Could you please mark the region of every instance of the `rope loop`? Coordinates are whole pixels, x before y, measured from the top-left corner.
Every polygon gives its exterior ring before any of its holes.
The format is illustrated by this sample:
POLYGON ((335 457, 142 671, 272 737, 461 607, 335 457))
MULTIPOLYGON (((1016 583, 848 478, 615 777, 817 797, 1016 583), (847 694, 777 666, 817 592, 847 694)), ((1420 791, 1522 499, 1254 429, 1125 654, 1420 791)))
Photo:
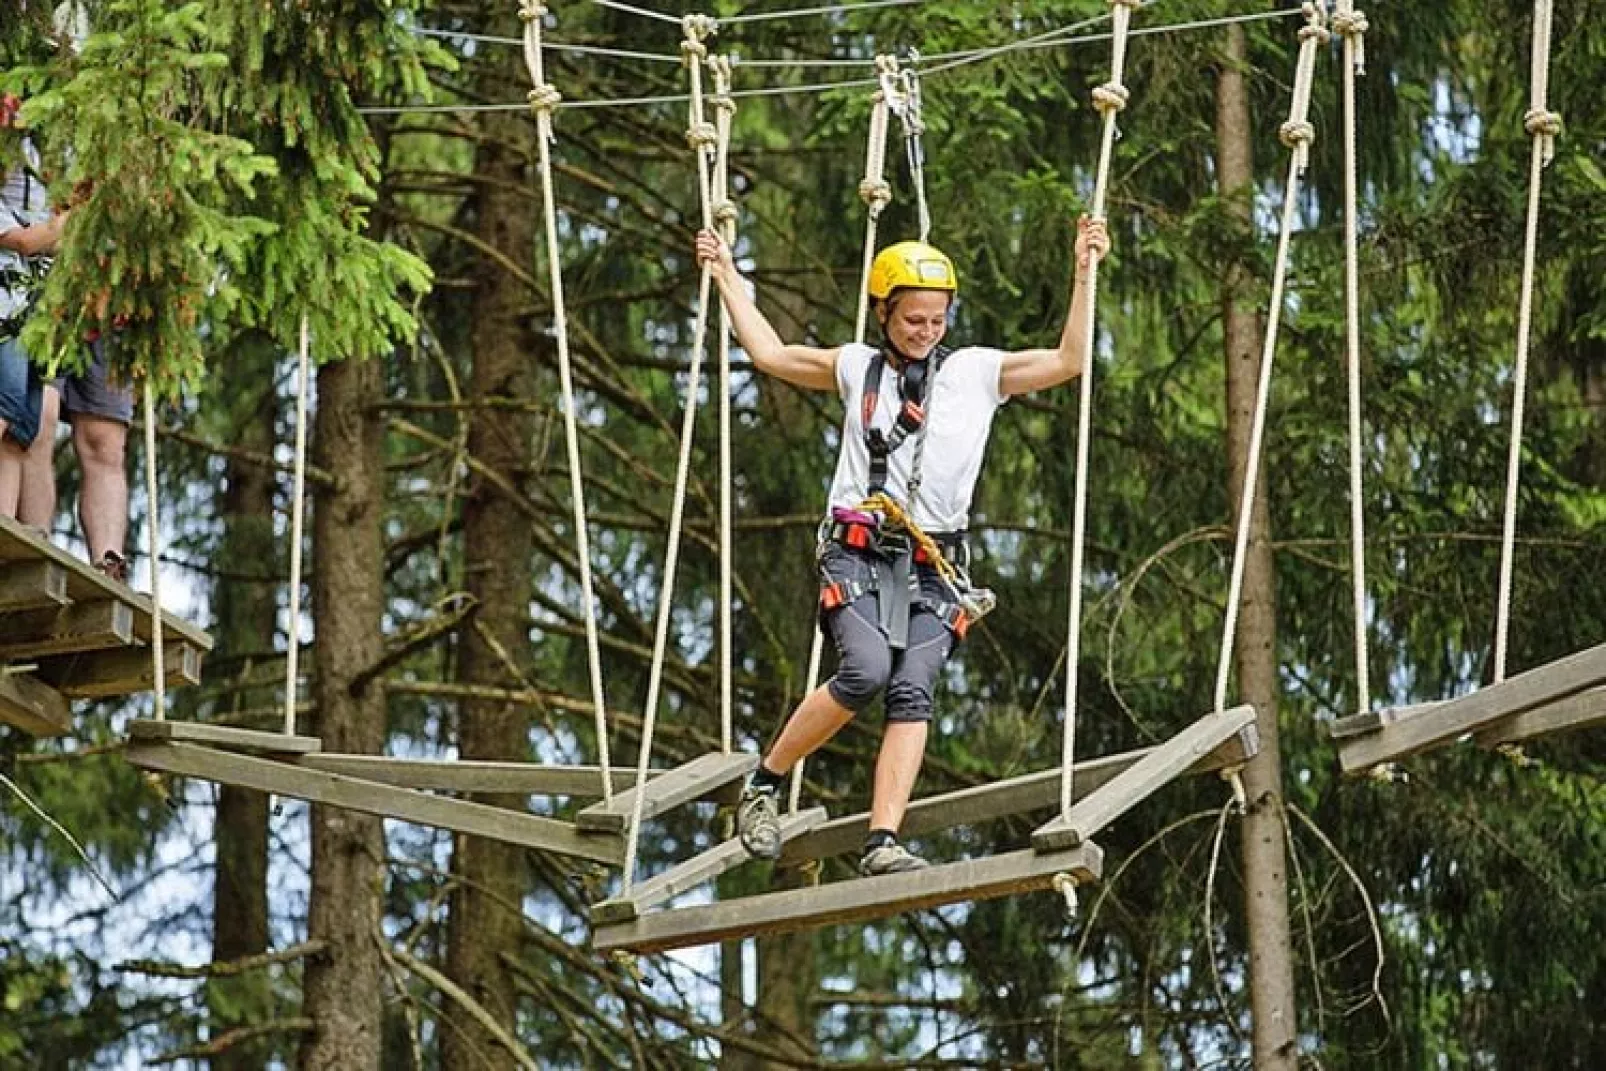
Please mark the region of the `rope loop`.
POLYGON ((718 136, 717 129, 713 123, 702 122, 694 124, 687 129, 686 136, 688 144, 692 149, 707 149, 716 146, 718 142, 718 136))
POLYGON ((684 36, 680 47, 684 63, 688 65, 695 59, 701 60, 707 57, 708 51, 705 40, 716 33, 718 28, 716 20, 709 16, 700 14, 687 14, 682 21, 684 36))
POLYGON ((1543 163, 1548 166, 1553 160, 1555 155, 1555 138, 1563 132, 1563 120, 1560 113, 1544 108, 1533 108, 1526 112, 1524 118, 1524 130, 1541 141, 1543 163))
POLYGON ((530 23, 542 20, 549 10, 543 0, 522 0, 519 7, 519 15, 522 21, 530 23))
POLYGON ((708 105, 717 111, 733 116, 737 110, 737 102, 730 93, 716 93, 710 95, 708 99, 708 105))
POLYGON ((1092 92, 1092 99, 1095 109, 1102 115, 1121 112, 1126 107, 1130 97, 1130 92, 1124 85, 1111 81, 1096 87, 1092 92))
POLYGON ((1365 56, 1364 35, 1370 28, 1368 19, 1362 11, 1351 9, 1338 11, 1332 16, 1331 25, 1333 32, 1342 37, 1353 41, 1354 49, 1354 69, 1357 74, 1365 74, 1365 56))
POLYGON ((860 197, 870 208, 872 212, 878 212, 890 204, 893 198, 893 192, 889 183, 883 180, 872 180, 866 179, 859 184, 858 191, 860 197))
POLYGON ((533 112, 539 115, 543 114, 550 117, 560 104, 563 98, 560 92, 552 84, 540 84, 528 92, 527 99, 533 112))

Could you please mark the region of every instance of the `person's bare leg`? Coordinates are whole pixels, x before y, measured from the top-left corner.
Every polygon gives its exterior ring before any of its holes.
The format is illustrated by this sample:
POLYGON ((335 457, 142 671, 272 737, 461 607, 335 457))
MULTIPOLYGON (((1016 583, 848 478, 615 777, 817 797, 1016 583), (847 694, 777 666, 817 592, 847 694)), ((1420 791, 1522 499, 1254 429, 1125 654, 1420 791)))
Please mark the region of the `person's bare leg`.
POLYGON ((40 429, 35 441, 26 453, 22 463, 21 484, 16 518, 22 523, 49 533, 53 526, 57 501, 54 462, 54 448, 61 396, 55 386, 47 385, 43 390, 40 429))
POLYGON ((24 453, 20 446, 10 439, 5 437, 6 421, 0 421, 0 516, 15 519, 20 491, 22 464, 24 453))
POLYGON ((929 731, 929 721, 895 721, 886 725, 875 771, 869 825, 870 830, 883 830, 896 833, 903 821, 922 762, 929 731))
POLYGON ((786 773, 799 761, 807 757, 827 742, 854 717, 854 713, 836 701, 827 686, 822 685, 803 699, 788 720, 781 733, 761 763, 773 773, 786 773))
POLYGON ((101 562, 108 551, 123 555, 128 522, 129 493, 125 459, 127 427, 119 422, 80 414, 73 422, 75 448, 82 470, 82 483, 79 512, 85 540, 89 548, 91 562, 101 562))

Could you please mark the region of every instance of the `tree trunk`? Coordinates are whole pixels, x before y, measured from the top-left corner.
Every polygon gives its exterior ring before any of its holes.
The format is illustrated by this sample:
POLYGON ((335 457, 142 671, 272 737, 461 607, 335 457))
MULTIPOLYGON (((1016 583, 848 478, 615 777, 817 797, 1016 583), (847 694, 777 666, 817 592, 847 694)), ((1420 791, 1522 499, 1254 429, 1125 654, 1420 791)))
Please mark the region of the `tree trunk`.
MULTIPOLYGON (((471 488, 463 503, 465 587, 481 606, 476 624, 496 639, 494 646, 473 628, 460 634, 458 676, 463 683, 518 687, 521 683, 506 659, 522 670, 531 663, 529 624, 533 544, 528 521, 508 498, 480 479, 471 488)), ((518 911, 527 883, 522 849, 503 842, 458 836, 453 867, 461 879, 452 896, 447 964, 449 976, 515 1036, 517 989, 500 956, 520 947, 523 921, 518 911)), ((519 311, 529 297, 522 283, 488 256, 482 256, 473 310, 471 396, 477 400, 534 398, 537 370, 528 333, 520 326, 519 311)), ((484 179, 477 215, 480 240, 532 273, 536 223, 529 200, 508 192, 528 180, 514 147, 526 142, 524 118, 492 120, 475 169, 484 179)), ((470 454, 523 488, 531 470, 535 417, 523 411, 484 408, 474 411, 467 441, 470 454)), ((465 759, 528 760, 528 721, 520 706, 467 699, 460 704, 460 755, 465 759)), ((444 1071, 516 1067, 512 1055, 476 1023, 463 1018, 441 1038, 444 1071)), ((523 808, 522 797, 480 795, 477 802, 523 808)))
MULTIPOLYGON (((315 569, 312 600, 317 627, 315 700, 319 733, 328 752, 381 754, 385 733, 384 693, 375 687, 354 695, 350 685, 383 653, 383 424, 373 407, 381 399, 382 370, 378 360, 333 362, 318 370, 314 457, 317 465, 337 476, 336 487, 321 490, 314 513, 315 569)), ((381 1065, 382 1007, 382 962, 379 945, 385 867, 382 823, 378 817, 316 806, 312 810, 312 863, 309 937, 327 942, 329 951, 306 965, 305 1012, 316 1023, 300 1054, 301 1071, 378 1071, 381 1065)))
MULTIPOLYGON (((222 785, 219 792, 214 835, 216 846, 213 925, 213 960, 226 961, 266 951, 269 942, 267 898, 268 837, 268 797, 261 792, 222 785)), ((225 563, 274 563, 278 558, 275 531, 275 474, 266 467, 231 458, 226 461, 222 511, 223 525, 222 556, 225 563)), ((216 652, 224 657, 264 649, 277 628, 276 586, 238 579, 216 585, 216 652)), ((238 426, 237 446, 262 454, 271 454, 276 440, 278 407, 271 385, 276 348, 266 336, 254 334, 243 337, 233 350, 231 366, 238 371, 241 382, 266 384, 265 397, 238 426)), ((214 1020, 222 1027, 242 1025, 268 1013, 266 983, 259 975, 215 979, 207 989, 214 1020)), ((267 1066, 265 1049, 247 1044, 232 1048, 210 1060, 213 1071, 250 1071, 267 1066)), ((233 693, 234 710, 270 704, 277 692, 271 687, 233 693)), ((242 676, 252 672, 251 662, 231 660, 228 672, 242 676)))
MULTIPOLYGON (((1261 750, 1242 772, 1249 805, 1243 824, 1242 853, 1245 881, 1254 1064, 1260 1071, 1297 1068, 1295 993, 1289 923, 1277 704, 1278 694, 1274 572, 1263 470, 1252 514, 1234 664, 1241 696, 1257 708, 1261 750)), ((1222 294, 1227 382, 1229 480, 1234 517, 1243 496, 1263 337, 1247 267, 1236 263, 1224 274, 1222 294)), ((1252 121, 1244 73, 1248 66, 1247 38, 1241 26, 1228 29, 1226 53, 1218 73, 1216 104, 1217 168, 1221 190, 1250 229, 1253 182, 1252 121)))

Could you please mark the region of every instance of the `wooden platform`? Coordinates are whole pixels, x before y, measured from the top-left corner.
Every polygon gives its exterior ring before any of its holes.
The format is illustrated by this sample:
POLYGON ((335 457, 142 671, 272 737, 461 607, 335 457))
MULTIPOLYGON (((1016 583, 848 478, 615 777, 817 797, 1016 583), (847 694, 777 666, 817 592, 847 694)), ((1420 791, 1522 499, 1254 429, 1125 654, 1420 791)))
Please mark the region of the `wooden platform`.
POLYGON ((1596 691, 1606 684, 1606 644, 1511 677, 1456 699, 1341 719, 1330 730, 1338 743, 1341 765, 1345 773, 1355 773, 1441 747, 1471 733, 1484 745, 1521 742, 1534 736, 1606 723, 1606 694, 1596 691))
MULTIPOLYGON (((0 720, 35 735, 62 735, 72 728, 66 699, 111 697, 149 690, 153 685, 149 646, 155 626, 150 598, 101 575, 88 564, 8 518, 0 517, 0 670, 5 671, 0 690, 0 720)), ((205 632, 165 612, 161 618, 168 687, 199 682, 202 656, 212 645, 205 632)))

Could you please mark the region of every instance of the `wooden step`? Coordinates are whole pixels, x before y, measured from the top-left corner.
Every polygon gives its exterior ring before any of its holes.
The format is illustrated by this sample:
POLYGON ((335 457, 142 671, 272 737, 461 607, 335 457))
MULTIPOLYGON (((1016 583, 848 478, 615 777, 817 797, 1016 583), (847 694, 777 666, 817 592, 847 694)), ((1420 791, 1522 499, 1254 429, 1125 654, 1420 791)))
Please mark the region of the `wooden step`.
POLYGON ((139 719, 128 724, 128 735, 131 740, 145 743, 160 742, 167 743, 184 742, 222 749, 273 754, 303 755, 321 750, 321 741, 317 738, 203 723, 139 719))
MULTIPOLYGON (((63 607, 68 603, 66 571, 56 562, 36 560, 11 562, 0 564, 0 616, 20 611, 63 607)), ((0 622, 0 634, 4 631, 5 625, 0 622)))
POLYGON ((0 673, 0 721, 35 736, 43 737, 64 735, 71 731, 72 726, 70 706, 66 698, 54 689, 25 673, 0 673))
MULTIPOLYGON (((750 754, 709 753, 669 771, 648 783, 642 807, 643 821, 664 813, 686 802, 701 798, 745 776, 758 764, 758 757, 750 754)), ((622 834, 626 829, 633 813, 636 792, 633 779, 629 788, 615 794, 611 801, 599 803, 580 811, 576 817, 578 827, 584 832, 622 834)))
MULTIPOLYGON (((412 759, 389 756, 319 753, 298 760, 302 766, 393 785, 426 790, 484 794, 544 795, 589 798, 602 797, 601 767, 586 765, 549 765, 531 762, 441 759, 412 759)), ((634 783, 634 768, 612 767, 612 784, 616 792, 634 783)), ((651 770, 648 777, 655 779, 667 771, 651 770)))

